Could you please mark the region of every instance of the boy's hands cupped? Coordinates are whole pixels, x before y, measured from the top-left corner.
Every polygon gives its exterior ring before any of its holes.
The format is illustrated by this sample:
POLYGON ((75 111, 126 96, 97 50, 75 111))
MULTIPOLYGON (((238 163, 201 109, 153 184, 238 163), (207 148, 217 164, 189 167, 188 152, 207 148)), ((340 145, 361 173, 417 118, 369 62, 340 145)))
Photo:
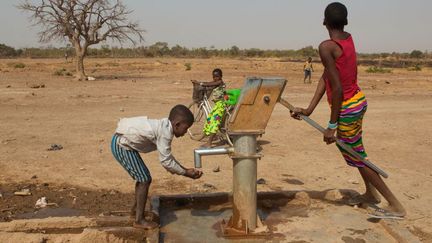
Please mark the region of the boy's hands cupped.
POLYGON ((185 173, 184 176, 194 179, 196 179, 200 178, 203 174, 203 172, 199 170, 192 168, 188 168, 185 173))

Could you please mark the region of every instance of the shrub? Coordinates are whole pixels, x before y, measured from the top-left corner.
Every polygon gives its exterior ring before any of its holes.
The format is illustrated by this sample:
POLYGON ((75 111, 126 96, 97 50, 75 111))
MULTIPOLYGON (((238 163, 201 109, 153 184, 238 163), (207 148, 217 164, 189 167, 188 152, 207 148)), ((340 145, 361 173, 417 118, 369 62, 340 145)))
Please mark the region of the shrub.
POLYGON ((26 65, 23 63, 9 63, 7 64, 9 67, 20 68, 25 68, 26 65))
POLYGON ((60 69, 59 69, 54 72, 54 75, 59 76, 63 76, 63 73, 67 70, 64 68, 60 69))
POLYGON ((387 69, 375 66, 371 67, 369 67, 366 71, 366 72, 371 73, 391 73, 392 71, 391 69, 387 69))
POLYGON ((59 69, 54 72, 54 75, 59 76, 72 76, 72 73, 68 71, 64 68, 60 69, 59 69))
POLYGON ((420 64, 416 64, 412 67, 408 67, 407 70, 410 71, 421 71, 422 70, 422 66, 421 68, 420 64))
POLYGON ((188 71, 192 69, 192 67, 191 63, 186 63, 183 65, 187 68, 184 70, 188 71))

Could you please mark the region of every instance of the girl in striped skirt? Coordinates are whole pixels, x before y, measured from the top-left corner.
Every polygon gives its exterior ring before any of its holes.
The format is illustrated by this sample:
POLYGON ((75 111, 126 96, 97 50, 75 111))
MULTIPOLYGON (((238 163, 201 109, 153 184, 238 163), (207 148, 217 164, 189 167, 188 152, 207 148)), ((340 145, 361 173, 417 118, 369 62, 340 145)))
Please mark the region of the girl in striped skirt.
MULTIPOLYGON (((365 159, 367 159, 367 155, 363 146, 362 137, 362 122, 367 106, 366 98, 360 89, 357 82, 357 68, 356 53, 353 40, 351 34, 344 31, 344 27, 347 23, 347 9, 343 4, 336 2, 328 5, 325 10, 324 24, 329 32, 330 39, 323 41, 319 46, 319 53, 325 69, 323 74, 319 82, 314 96, 310 104, 307 109, 299 108, 295 108, 292 112, 293 117, 299 119, 299 115, 309 116, 314 110, 324 94, 326 93, 331 112, 327 129, 325 130, 323 140, 328 144, 336 142, 336 137, 357 152, 365 159)), ((342 155, 349 166, 357 167, 365 183, 366 191, 363 195, 350 199, 349 204, 354 205, 362 203, 376 204, 380 203, 380 198, 378 192, 382 194, 389 204, 387 209, 378 208, 372 211, 370 215, 376 218, 395 218, 400 219, 404 217, 406 212, 402 205, 390 190, 379 175, 374 171, 366 166, 363 162, 350 155, 350 154, 339 146, 342 155)))

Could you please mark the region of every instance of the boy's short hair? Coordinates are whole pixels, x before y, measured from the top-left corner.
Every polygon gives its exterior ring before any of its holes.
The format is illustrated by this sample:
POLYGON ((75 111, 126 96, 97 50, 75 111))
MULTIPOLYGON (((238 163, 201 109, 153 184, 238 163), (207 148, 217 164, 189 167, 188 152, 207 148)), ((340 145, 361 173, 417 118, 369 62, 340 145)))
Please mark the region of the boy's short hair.
POLYGON ((332 28, 340 29, 341 28, 348 24, 347 16, 348 14, 347 8, 341 3, 337 2, 333 2, 326 7, 324 14, 325 15, 324 24, 332 28))
POLYGON ((171 121, 176 120, 180 120, 181 122, 185 122, 189 125, 192 125, 194 121, 194 118, 193 113, 185 106, 180 104, 175 106, 170 111, 168 119, 171 121))
POLYGON ((213 70, 212 75, 215 75, 216 74, 220 76, 221 78, 222 76, 222 70, 219 68, 217 68, 213 70))

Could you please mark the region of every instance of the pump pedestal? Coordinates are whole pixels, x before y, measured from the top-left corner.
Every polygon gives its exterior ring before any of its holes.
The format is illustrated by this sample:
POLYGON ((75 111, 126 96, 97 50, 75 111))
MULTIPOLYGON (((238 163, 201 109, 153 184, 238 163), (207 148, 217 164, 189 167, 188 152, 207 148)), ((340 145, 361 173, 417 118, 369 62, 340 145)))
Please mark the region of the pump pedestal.
POLYGON ((233 148, 222 148, 200 149, 195 150, 195 167, 201 168, 201 155, 229 154, 233 161, 233 179, 232 202, 232 215, 228 221, 223 220, 221 224, 224 237, 242 236, 240 237, 268 235, 268 229, 263 224, 257 213, 257 159, 262 157, 257 152, 257 136, 263 134, 275 105, 278 102, 286 84, 286 80, 281 78, 260 78, 255 77, 247 79, 245 84, 242 89, 238 102, 235 107, 233 114, 230 118, 227 130, 228 134, 233 137, 233 148))

